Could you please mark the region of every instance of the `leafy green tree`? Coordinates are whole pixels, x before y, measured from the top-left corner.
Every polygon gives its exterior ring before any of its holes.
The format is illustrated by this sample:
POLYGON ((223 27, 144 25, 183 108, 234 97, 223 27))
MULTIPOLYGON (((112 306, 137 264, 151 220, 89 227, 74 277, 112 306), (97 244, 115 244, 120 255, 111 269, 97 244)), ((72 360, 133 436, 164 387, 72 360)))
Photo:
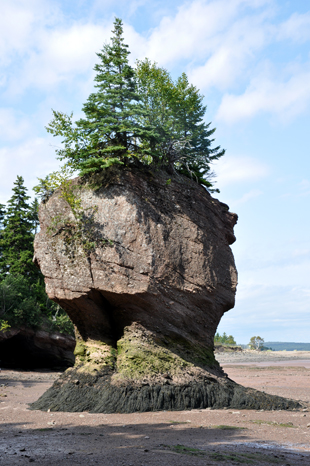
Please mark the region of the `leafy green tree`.
POLYGON ((36 329, 40 327, 50 331, 54 330, 73 335, 73 326, 67 314, 55 303, 48 298, 45 292, 42 280, 38 280, 34 283, 30 283, 29 278, 21 275, 16 275, 8 274, 0 283, 0 331, 9 329, 11 327, 25 326, 36 329))
POLYGON ((33 255, 33 239, 39 225, 38 214, 38 202, 36 198, 31 204, 28 203, 29 197, 22 177, 18 176, 13 189, 13 194, 8 203, 7 211, 1 205, 0 210, 0 331, 5 331, 14 326, 24 325, 34 328, 41 327, 49 331, 56 330, 65 333, 73 334, 73 326, 69 318, 61 308, 47 297, 43 277, 41 273, 34 265, 32 261, 33 255))
POLYGON ((206 124, 203 119, 207 108, 203 104, 203 97, 195 86, 189 84, 188 79, 184 72, 175 83, 167 71, 146 59, 138 62, 136 72, 139 92, 145 107, 147 108, 146 119, 146 124, 155 125, 157 132, 160 136, 157 140, 153 140, 152 154, 156 164, 165 167, 171 174, 177 171, 187 176, 193 177, 212 191, 211 177, 210 164, 224 155, 225 151, 219 147, 211 148, 214 139, 210 139, 215 130, 209 128, 211 123, 206 124))
POLYGON ((156 128, 157 137, 144 142, 150 146, 152 156, 149 162, 158 165, 165 164, 163 150, 169 139, 169 133, 173 125, 173 117, 171 109, 171 104, 173 97, 174 84, 170 75, 165 69, 157 67, 156 64, 152 63, 147 58, 143 61, 137 61, 137 66, 135 71, 137 80, 137 88, 142 100, 144 107, 146 110, 145 114, 140 115, 139 119, 142 125, 148 125, 156 128))
POLYGON ((34 296, 32 290, 26 277, 19 275, 15 276, 8 274, 0 283, 0 314, 1 320, 4 320, 8 322, 10 326, 16 326, 24 324, 28 325, 32 327, 36 327, 39 325, 41 318, 39 305, 34 296))
POLYGON ((144 139, 151 140, 157 136, 151 127, 139 124, 138 119, 145 111, 140 101, 140 96, 136 93, 135 74, 133 69, 128 62, 128 46, 123 43, 123 34, 122 21, 116 17, 111 44, 105 44, 101 52, 97 54, 100 59, 100 63, 96 64, 94 69, 97 73, 95 79, 97 91, 91 94, 82 108, 86 118, 82 118, 74 124, 72 120, 73 115, 68 116, 60 112, 53 111, 54 118, 47 127, 47 131, 56 136, 63 136, 64 148, 57 151, 59 158, 68 162, 83 175, 106 168, 112 164, 122 164, 127 163, 129 159, 136 157, 141 160, 149 155, 149 151, 143 144, 144 139))
POLYGON ((259 336, 252 336, 250 340, 249 345, 251 349, 260 350, 263 348, 264 344, 264 339, 259 336))
POLYGON ((230 334, 227 338, 227 344, 232 345, 236 345, 236 342, 233 336, 231 335, 230 334))

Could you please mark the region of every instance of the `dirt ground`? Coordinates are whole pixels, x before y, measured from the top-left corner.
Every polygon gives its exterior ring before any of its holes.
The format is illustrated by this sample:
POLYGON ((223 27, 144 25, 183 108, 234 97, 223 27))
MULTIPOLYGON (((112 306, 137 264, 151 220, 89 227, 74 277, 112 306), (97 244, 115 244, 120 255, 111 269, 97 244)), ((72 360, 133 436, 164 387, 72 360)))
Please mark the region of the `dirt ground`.
MULTIPOLYGON (((28 410, 28 404, 38 398, 60 374, 48 371, 27 372, 7 369, 0 371, 0 465, 7 466, 23 465, 32 462, 44 466, 97 465, 108 466, 181 466, 234 465, 239 464, 293 466, 310 465, 310 411, 289 412, 285 411, 215 410, 210 409, 174 412, 168 411, 164 412, 125 414, 53 413, 28 410)), ((286 354, 274 352, 266 355, 251 353, 218 354, 217 358, 230 378, 241 384, 270 393, 310 402, 310 353, 291 352, 286 354)))

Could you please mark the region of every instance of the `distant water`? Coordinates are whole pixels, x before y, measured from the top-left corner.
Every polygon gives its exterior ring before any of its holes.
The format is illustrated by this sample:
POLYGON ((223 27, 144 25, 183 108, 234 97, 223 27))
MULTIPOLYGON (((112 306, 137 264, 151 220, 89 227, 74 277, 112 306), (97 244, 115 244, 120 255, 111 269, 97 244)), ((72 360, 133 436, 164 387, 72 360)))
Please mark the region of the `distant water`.
POLYGON ((280 351, 284 350, 288 351, 292 351, 296 350, 301 351, 310 351, 310 343, 303 343, 283 342, 265 342, 264 345, 266 347, 276 351, 280 351))

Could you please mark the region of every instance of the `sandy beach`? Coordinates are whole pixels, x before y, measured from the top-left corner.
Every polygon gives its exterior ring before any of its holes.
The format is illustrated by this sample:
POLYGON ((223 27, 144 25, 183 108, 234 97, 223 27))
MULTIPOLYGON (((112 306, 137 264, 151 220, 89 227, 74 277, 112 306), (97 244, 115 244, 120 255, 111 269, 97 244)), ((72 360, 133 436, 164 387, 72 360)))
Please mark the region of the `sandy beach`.
MULTIPOLYGON (((265 465, 310 465, 310 410, 289 411, 212 410, 214 409, 124 414, 54 413, 28 410, 28 404, 38 398, 60 374, 46 370, 30 372, 4 369, 0 374, 0 464, 4 466, 24 465, 32 462, 44 466, 60 465, 65 466, 94 464, 111 466, 216 465, 244 464, 265 465)), ((269 393, 309 402, 310 388, 310 352, 279 352, 265 353, 246 352, 242 353, 221 353, 216 356, 228 376, 237 382, 269 393)))

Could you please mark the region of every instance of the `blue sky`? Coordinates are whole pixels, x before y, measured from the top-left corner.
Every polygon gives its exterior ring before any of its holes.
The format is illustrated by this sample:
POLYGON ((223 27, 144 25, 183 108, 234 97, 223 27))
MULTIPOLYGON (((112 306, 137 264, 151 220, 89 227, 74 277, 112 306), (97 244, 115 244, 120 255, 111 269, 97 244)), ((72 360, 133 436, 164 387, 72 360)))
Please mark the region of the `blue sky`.
POLYGON ((240 216, 235 229, 237 240, 233 247, 239 278, 236 306, 223 317, 218 331, 233 334, 238 342, 247 343, 251 336, 258 334, 267 341, 310 341, 310 250, 309 227, 310 175, 309 139, 310 89, 310 5, 304 0, 236 0, 160 1, 130 0, 125 1, 95 0, 4 0, 1 6, 0 29, 0 202, 8 201, 16 175, 22 175, 29 190, 36 184, 36 179, 59 167, 54 151, 58 142, 47 134, 44 127, 51 119, 51 108, 79 115, 82 106, 92 89, 96 54, 109 39, 114 17, 119 15, 124 21, 125 40, 130 46, 132 64, 138 58, 148 57, 168 69, 175 78, 184 71, 203 94, 208 107, 206 120, 216 127, 216 142, 226 149, 226 155, 213 166, 217 176, 217 185, 221 192, 217 197, 240 216))

